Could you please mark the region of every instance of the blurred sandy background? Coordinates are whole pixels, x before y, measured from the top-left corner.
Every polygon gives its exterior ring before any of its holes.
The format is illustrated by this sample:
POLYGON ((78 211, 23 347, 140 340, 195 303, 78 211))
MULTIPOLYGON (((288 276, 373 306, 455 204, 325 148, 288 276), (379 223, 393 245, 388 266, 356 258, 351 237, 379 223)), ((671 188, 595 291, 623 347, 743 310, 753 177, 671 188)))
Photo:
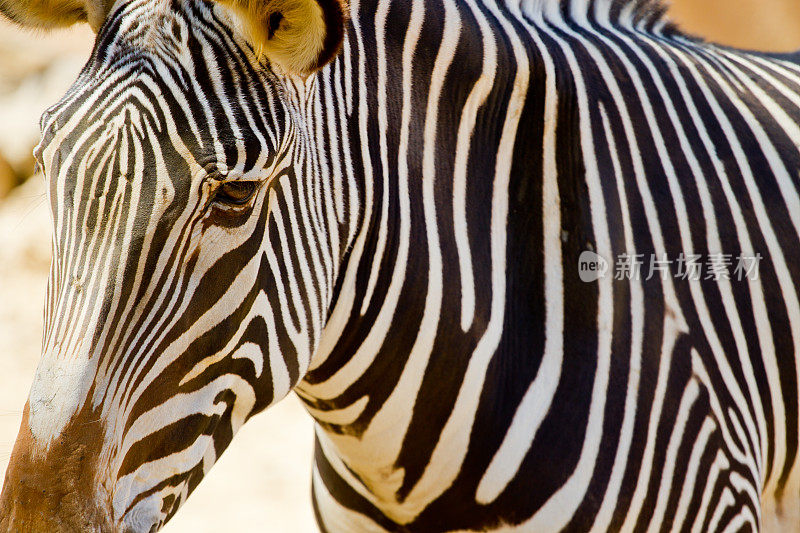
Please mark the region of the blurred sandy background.
MULTIPOLYGON (((22 31, 0 21, 0 477, 5 470, 20 421, 21 412, 39 356, 42 306, 50 257, 49 242, 50 220, 44 203, 42 177, 28 178, 34 169, 31 151, 38 138, 38 117, 45 108, 56 101, 76 75, 91 50, 92 34, 85 27, 46 35, 22 31)), ((310 501, 310 472, 313 436, 310 419, 293 396, 249 422, 174 520, 165 529, 166 533, 231 531, 244 533, 269 531, 290 533, 316 531, 310 501)), ((687 30, 727 44, 753 48, 785 51, 800 48, 800 0, 674 0, 672 13, 687 30)))

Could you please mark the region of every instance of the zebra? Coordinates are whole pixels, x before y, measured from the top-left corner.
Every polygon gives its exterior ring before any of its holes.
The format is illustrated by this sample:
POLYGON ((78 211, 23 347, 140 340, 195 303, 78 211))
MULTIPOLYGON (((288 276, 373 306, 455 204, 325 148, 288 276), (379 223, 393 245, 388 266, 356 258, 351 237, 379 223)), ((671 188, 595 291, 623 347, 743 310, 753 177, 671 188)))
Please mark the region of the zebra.
POLYGON ((800 525, 798 454, 800 283, 800 55, 749 52, 710 44, 680 32, 657 0, 180 0, 0 0, 0 11, 20 24, 43 28, 86 21, 98 34, 91 57, 71 89, 41 119, 42 139, 34 154, 45 175, 54 228, 42 353, 0 498, 0 529, 7 531, 156 531, 172 517, 248 419, 294 391, 316 422, 312 500, 321 531, 787 531, 800 525), (760 259, 757 275, 732 276, 732 257, 760 259), (676 258, 711 258, 702 276, 686 276, 676 258), (648 269, 617 276, 620 256, 652 260, 648 269))

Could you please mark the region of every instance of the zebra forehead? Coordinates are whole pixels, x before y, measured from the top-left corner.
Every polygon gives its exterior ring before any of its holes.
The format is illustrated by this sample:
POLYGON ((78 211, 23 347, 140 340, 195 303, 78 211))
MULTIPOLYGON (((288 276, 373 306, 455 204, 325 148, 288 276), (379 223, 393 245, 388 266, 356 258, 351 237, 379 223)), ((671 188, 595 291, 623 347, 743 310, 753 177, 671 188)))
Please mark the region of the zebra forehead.
MULTIPOLYGON (((242 61, 255 64, 260 62, 251 46, 243 37, 239 22, 222 6, 214 6, 198 0, 190 0, 182 2, 164 2, 160 0, 119 2, 97 37, 97 47, 93 55, 94 69, 113 69, 142 58, 150 58, 168 61, 170 68, 186 68, 192 71, 196 66, 204 65, 224 70, 235 67, 244 68, 242 61)), ((195 75, 213 74, 191 71, 195 75)), ((189 82, 201 80, 183 80, 189 82)))
POLYGON ((43 118, 43 137, 37 152, 53 178, 60 181, 74 181, 80 178, 85 188, 112 179, 122 183, 126 181, 138 188, 166 186, 171 190, 193 184, 196 177, 209 173, 234 171, 243 174, 263 166, 276 152, 276 128, 282 121, 256 122, 248 119, 253 115, 229 102, 190 102, 182 93, 162 91, 164 80, 145 74, 113 97, 106 97, 107 87, 88 84, 43 118), (151 96, 155 94, 160 95, 157 104, 151 96))

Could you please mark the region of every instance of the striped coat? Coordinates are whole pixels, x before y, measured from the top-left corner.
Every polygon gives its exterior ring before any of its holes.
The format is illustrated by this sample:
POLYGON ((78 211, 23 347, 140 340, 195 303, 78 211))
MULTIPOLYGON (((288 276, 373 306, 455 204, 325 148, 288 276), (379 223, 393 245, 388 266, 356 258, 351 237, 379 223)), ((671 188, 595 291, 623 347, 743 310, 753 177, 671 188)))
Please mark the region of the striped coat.
MULTIPOLYGON (((331 0, 202 3, 121 2, 102 19, 93 58, 66 97, 43 117, 43 140, 37 152, 50 183, 55 235, 43 356, 4 489, 0 525, 10 530, 41 522, 54 531, 89 523, 99 531, 148 531, 168 521, 248 417, 295 390, 316 420, 313 503, 322 531, 735 531, 800 525, 798 454, 800 288, 800 65, 796 58, 744 52, 697 42, 670 26, 657 2, 602 0, 353 0, 348 6, 331 0), (72 503, 43 511, 31 478, 46 484, 52 500, 72 503), (758 258, 758 273, 737 268, 747 258, 758 258), (78 471, 77 482, 64 482, 66 471, 78 471), (291 29, 312 28, 296 40, 291 29)), ((1 3, 5 12, 26 23, 35 13, 1 3)))

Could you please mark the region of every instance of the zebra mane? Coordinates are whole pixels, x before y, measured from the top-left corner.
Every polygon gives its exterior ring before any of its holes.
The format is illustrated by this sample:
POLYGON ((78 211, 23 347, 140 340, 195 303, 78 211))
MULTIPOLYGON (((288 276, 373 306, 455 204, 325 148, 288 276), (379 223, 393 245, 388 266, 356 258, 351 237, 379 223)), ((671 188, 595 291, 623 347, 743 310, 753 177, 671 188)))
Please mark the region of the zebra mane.
POLYGON ((566 14, 573 13, 584 13, 596 16, 604 16, 617 23, 626 26, 630 25, 652 29, 658 27, 661 33, 684 34, 673 22, 667 14, 669 2, 664 0, 534 0, 544 10, 560 3, 561 12, 566 14))
POLYGON ((663 0, 612 0, 613 3, 624 7, 631 6, 634 12, 639 17, 644 17, 650 19, 657 19, 661 20, 667 18, 668 3, 663 0))
POLYGON ((571 16, 582 14, 601 17, 628 24, 653 26, 658 25, 675 29, 670 23, 667 14, 667 7, 668 3, 663 0, 529 0, 524 3, 523 10, 532 13, 548 13, 552 16, 571 16))

